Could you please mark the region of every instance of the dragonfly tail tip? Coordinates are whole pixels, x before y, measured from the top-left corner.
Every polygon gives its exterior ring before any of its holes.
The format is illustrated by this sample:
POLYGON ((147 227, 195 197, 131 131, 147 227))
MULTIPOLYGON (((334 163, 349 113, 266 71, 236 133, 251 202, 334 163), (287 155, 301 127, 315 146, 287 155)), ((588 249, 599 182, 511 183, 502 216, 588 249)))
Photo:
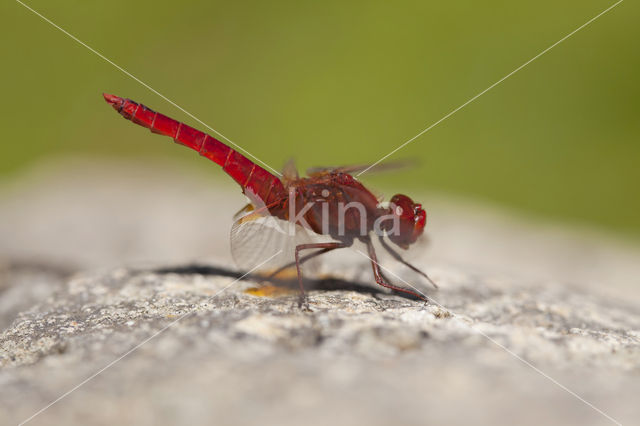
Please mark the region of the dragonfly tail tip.
POLYGON ((105 93, 103 93, 103 96, 105 100, 106 101, 110 104, 116 106, 114 105, 119 105, 123 100, 123 99, 117 96, 105 93))

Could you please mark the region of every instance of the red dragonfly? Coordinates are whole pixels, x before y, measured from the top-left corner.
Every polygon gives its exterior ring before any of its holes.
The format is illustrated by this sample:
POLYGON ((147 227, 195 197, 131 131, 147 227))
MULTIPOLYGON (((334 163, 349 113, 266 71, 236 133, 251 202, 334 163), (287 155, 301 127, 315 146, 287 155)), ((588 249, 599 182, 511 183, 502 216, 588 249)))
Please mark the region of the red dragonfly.
MULTIPOLYGON (((413 296, 426 301, 426 297, 416 292, 391 284, 380 269, 371 236, 376 233, 383 248, 398 261, 426 278, 433 286, 438 287, 426 274, 406 261, 383 238, 405 250, 422 235, 426 222, 426 212, 419 203, 414 203, 407 195, 397 194, 392 197, 388 206, 383 205, 377 197, 351 175, 365 167, 320 168, 311 170, 308 177, 299 177, 291 161, 284 169, 281 179, 215 138, 131 100, 103 93, 105 100, 126 119, 160 134, 171 137, 176 142, 192 149, 216 163, 239 184, 251 203, 240 212, 254 212, 237 220, 232 230, 232 253, 237 261, 256 265, 260 258, 266 259, 269 252, 268 245, 277 248, 286 260, 271 276, 295 264, 302 301, 305 297, 300 264, 320 255, 336 249, 350 247, 358 240, 366 245, 376 283, 384 287, 413 296), (292 243, 278 237, 289 233, 278 229, 279 233, 267 232, 265 225, 255 226, 257 218, 269 218, 295 225, 297 239, 289 252, 283 246, 292 243), (301 251, 317 250, 305 256, 301 256, 301 251)), ((279 226, 271 226, 272 231, 279 226)))

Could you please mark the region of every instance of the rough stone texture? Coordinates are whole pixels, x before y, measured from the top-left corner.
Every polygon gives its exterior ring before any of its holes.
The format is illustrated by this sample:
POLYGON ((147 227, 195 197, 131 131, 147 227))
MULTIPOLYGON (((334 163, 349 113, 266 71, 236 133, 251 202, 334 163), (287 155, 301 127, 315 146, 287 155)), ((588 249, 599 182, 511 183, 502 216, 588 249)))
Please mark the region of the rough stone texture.
MULTIPOLYGON (((229 263, 226 241, 230 216, 243 198, 213 188, 200 176, 181 176, 177 169, 165 169, 164 179, 151 170, 83 168, 72 162, 64 167, 67 178, 50 169, 43 178, 30 177, 17 187, 6 188, 0 212, 0 334, 0 424, 20 423, 105 367, 109 367, 31 420, 29 424, 370 424, 609 424, 613 421, 562 388, 561 384, 616 420, 628 425, 637 422, 640 387, 640 328, 638 277, 640 256, 636 247, 594 235, 584 236, 543 225, 533 225, 475 208, 472 215, 449 203, 435 202, 430 210, 431 247, 419 247, 413 261, 428 270, 441 286, 439 291, 426 290, 433 301, 428 304, 387 293, 371 285, 370 269, 359 255, 347 252, 328 258, 321 278, 310 282, 310 313, 298 308, 296 295, 283 284, 281 295, 270 297, 246 290, 261 285, 252 278, 234 282, 240 275, 229 263), (233 200, 218 206, 217 197, 233 200)), ((390 269, 413 282, 416 278, 392 264, 390 269)))

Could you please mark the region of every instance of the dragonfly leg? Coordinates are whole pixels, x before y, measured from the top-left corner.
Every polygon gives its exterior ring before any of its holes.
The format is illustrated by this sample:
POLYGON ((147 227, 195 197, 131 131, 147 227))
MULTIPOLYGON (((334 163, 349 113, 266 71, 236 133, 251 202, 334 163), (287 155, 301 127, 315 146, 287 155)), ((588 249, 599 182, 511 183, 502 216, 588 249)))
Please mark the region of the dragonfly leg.
POLYGON ((381 244, 389 254, 390 254, 398 261, 424 277, 431 284, 437 289, 438 285, 425 273, 402 258, 400 254, 395 251, 387 244, 382 235, 380 235, 379 240, 381 244))
POLYGON ((300 266, 302 262, 313 256, 311 255, 301 259, 300 256, 300 251, 304 250, 313 249, 323 249, 318 252, 313 254, 314 255, 320 254, 334 249, 347 247, 344 243, 338 242, 328 242, 324 243, 319 243, 301 244, 296 246, 295 251, 295 261, 299 286, 301 301, 306 300, 306 298, 302 278, 301 270, 300 266))
MULTIPOLYGON (((329 247, 304 256, 300 258, 300 265, 307 261, 313 258, 323 254, 340 247, 329 247)), ((265 280, 269 280, 273 278, 277 275, 284 270, 296 265, 296 260, 282 266, 270 274, 265 280)))
POLYGON ((384 287, 391 289, 395 291, 404 293, 409 294, 426 302, 428 299, 423 295, 416 292, 399 287, 388 283, 384 278, 382 271, 381 271, 373 245, 370 239, 367 241, 367 245, 370 259, 372 264, 373 272, 376 283, 384 287))

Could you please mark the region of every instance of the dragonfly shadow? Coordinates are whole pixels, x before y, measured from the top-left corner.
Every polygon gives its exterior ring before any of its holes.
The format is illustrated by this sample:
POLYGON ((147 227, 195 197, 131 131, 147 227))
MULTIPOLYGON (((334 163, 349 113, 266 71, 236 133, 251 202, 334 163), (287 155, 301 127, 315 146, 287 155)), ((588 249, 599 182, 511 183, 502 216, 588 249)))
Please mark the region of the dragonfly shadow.
POLYGON ((150 271, 159 274, 179 274, 213 276, 222 276, 239 279, 245 275, 241 272, 215 266, 196 264, 189 264, 187 265, 166 267, 154 269, 150 271))
MULTIPOLYGON (((250 280, 262 283, 267 281, 265 277, 251 274, 247 275, 241 272, 232 270, 225 268, 200 264, 190 264, 186 265, 158 268, 150 271, 159 274, 195 274, 207 276, 222 276, 244 280, 250 280)), ((373 286, 333 277, 326 277, 315 279, 304 278, 305 290, 324 291, 352 291, 373 296, 389 293, 383 289, 373 286)), ((288 288, 297 289, 298 285, 297 279, 286 279, 270 278, 268 282, 274 285, 288 288)), ((417 299, 409 295, 394 293, 396 295, 411 300, 417 299)))

